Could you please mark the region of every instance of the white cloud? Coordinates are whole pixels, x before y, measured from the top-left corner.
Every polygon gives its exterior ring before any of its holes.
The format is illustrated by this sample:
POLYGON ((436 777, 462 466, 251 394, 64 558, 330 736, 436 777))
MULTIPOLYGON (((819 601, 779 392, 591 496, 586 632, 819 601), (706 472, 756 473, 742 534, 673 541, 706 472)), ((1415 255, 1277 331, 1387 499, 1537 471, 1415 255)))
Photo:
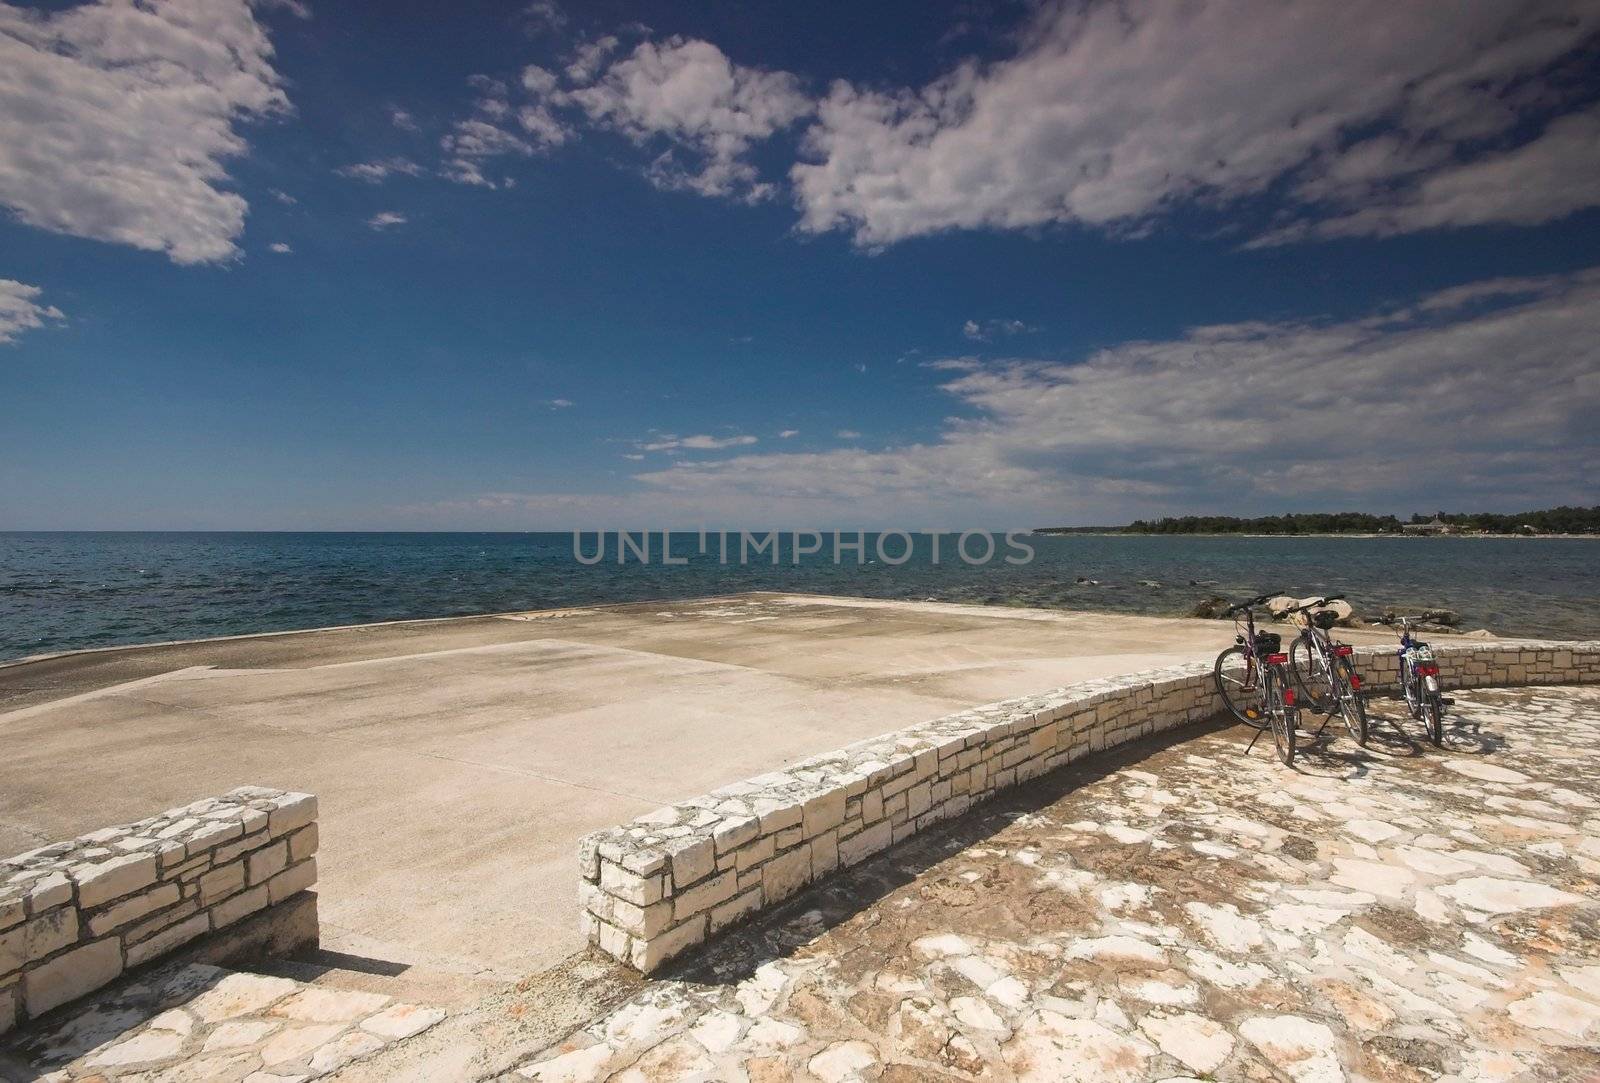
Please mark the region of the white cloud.
POLYGON ((640 450, 654 452, 676 452, 680 450, 719 450, 732 447, 747 446, 758 443, 758 438, 750 435, 739 435, 727 437, 717 437, 706 434, 700 434, 680 437, 673 434, 661 434, 654 439, 636 445, 640 450))
MULTIPOLYGON (((475 115, 457 121, 440 141, 447 158, 442 172, 447 178, 465 184, 493 188, 501 186, 484 173, 488 161, 504 157, 525 158, 565 143, 571 132, 553 110, 565 100, 552 74, 537 65, 527 65, 519 78, 528 100, 519 106, 512 105, 510 88, 503 82, 484 76, 475 76, 471 81, 481 94, 474 104, 475 115)), ((514 186, 508 178, 505 187, 514 186)))
POLYGON ((1591 422, 1600 405, 1600 273, 1600 268, 1575 275, 1473 283, 1434 295, 1399 311, 1340 321, 1257 322, 1197 327, 1175 340, 1124 343, 1077 362, 956 360, 937 367, 953 375, 943 386, 962 408, 935 441, 872 451, 850 446, 822 452, 774 452, 689 461, 635 475, 640 488, 623 494, 495 494, 450 506, 517 521, 590 526, 646 514, 664 525, 743 521, 795 526, 862 523, 907 526, 977 523, 1117 522, 1148 514, 1218 511, 1241 514, 1347 506, 1404 511, 1443 505, 1501 507, 1588 502, 1600 437, 1591 422))
POLYGON ((607 35, 598 39, 580 44, 576 47, 565 69, 566 76, 575 85, 586 85, 592 82, 607 59, 620 45, 618 38, 612 35, 607 35))
POLYGON ((614 128, 639 145, 666 144, 648 168, 647 177, 659 187, 755 201, 772 196, 776 187, 762 180, 746 156, 752 146, 809 114, 814 106, 792 74, 738 65, 710 42, 674 37, 663 42, 643 41, 628 55, 610 65, 594 84, 570 91, 570 99, 582 107, 592 122, 614 128))
POLYGON ((65 319, 64 315, 56 306, 40 304, 38 299, 43 292, 41 288, 9 279, 0 279, 0 344, 12 344, 21 332, 44 326, 47 321, 58 322, 65 319))
POLYGON ((1257 240, 1258 245, 1282 243, 1304 237, 1389 236, 1438 227, 1486 224, 1536 225, 1557 219, 1600 202, 1600 107, 1554 119, 1540 136, 1520 147, 1437 169, 1398 191, 1378 195, 1368 203, 1353 198, 1344 202, 1357 208, 1324 221, 1300 222, 1274 231, 1257 240))
POLYGON ((293 250, 289 244, 284 242, 274 242, 269 245, 269 250, 274 253, 279 254, 291 254, 293 250))
MULTIPOLYGON (((609 35, 576 43, 559 71, 530 63, 520 72, 518 101, 507 83, 481 75, 472 80, 480 92, 471 116, 458 121, 443 141, 445 175, 462 183, 498 187, 485 173, 485 162, 499 156, 530 157, 574 141, 582 128, 616 130, 651 156, 644 168, 646 179, 659 188, 755 202, 774 196, 778 186, 762 178, 748 157, 754 147, 815 111, 795 75, 737 64, 711 42, 674 36, 660 42, 646 39, 625 53, 619 36, 609 35)), ((650 33, 646 27, 633 27, 624 33, 650 33)))
POLYGON ((312 18, 310 7, 299 0, 256 0, 256 6, 267 9, 283 10, 303 20, 308 20, 312 18))
POLYGON ((848 429, 839 429, 835 434, 837 439, 846 440, 851 440, 858 439, 863 435, 859 431, 848 429))
POLYGON ((1037 328, 1015 319, 992 319, 981 322, 969 319, 965 321, 962 330, 964 337, 974 341, 987 341, 998 336, 1008 336, 1036 332, 1037 328))
POLYGON ((397 156, 348 165, 335 170, 339 175, 375 184, 380 183, 394 175, 419 176, 425 172, 424 168, 417 163, 404 157, 397 156))
POLYGON ((248 150, 236 125, 245 120, 287 112, 290 105, 271 61, 273 47, 246 0, 169 0, 163 3, 103 0, 48 11, 0 3, 0 200, 30 226, 165 253, 177 263, 214 262, 234 257, 247 210, 246 199, 225 187, 229 179, 223 162, 248 150))
POLYGON ((1040 10, 1013 58, 992 65, 968 61, 920 90, 883 91, 836 82, 805 139, 808 156, 791 171, 805 231, 850 230, 859 244, 874 246, 949 229, 990 227, 1012 229, 1070 222, 1133 233, 1182 202, 1216 207, 1287 182, 1290 200, 1315 227, 1297 223, 1278 236, 1400 232, 1437 226, 1542 222, 1600 201, 1593 113, 1554 120, 1533 142, 1514 146, 1526 118, 1561 107, 1560 93, 1534 78, 1596 34, 1600 6, 1581 0, 1543 0, 1514 6, 1487 0, 1452 5, 1446 24, 1433 7, 1364 0, 1334 5, 1221 0, 1189 4, 1131 0, 1125 3, 1051 4, 1040 10))
POLYGON ((536 0, 522 8, 526 27, 530 33, 537 34, 545 32, 558 32, 564 28, 569 21, 567 14, 554 0, 536 0))
POLYGON ((780 439, 789 439, 800 434, 800 430, 792 429, 784 429, 777 434, 780 439))
MULTIPOLYGON (((1469 283, 1435 292, 1422 300, 1414 308, 1424 312, 1451 311, 1481 302, 1534 297, 1547 294, 1559 288, 1563 281, 1561 276, 1538 277, 1505 277, 1469 283)), ((1402 318, 1410 314, 1408 310, 1402 310, 1402 318)))
POLYGON ((407 131, 418 131, 419 127, 411 113, 406 110, 396 107, 392 107, 389 112, 391 123, 397 128, 407 131))
POLYGON ((553 409, 564 409, 573 407, 575 405, 574 401, 566 398, 555 398, 547 401, 547 405, 553 409))
POLYGON ((268 191, 275 200, 284 205, 288 206, 292 206, 298 203, 298 200, 293 196, 279 189, 273 188, 268 191))
POLYGON ((408 218, 399 212, 385 211, 376 214, 367 220, 368 227, 380 231, 408 223, 408 218))
POLYGON ((551 72, 537 65, 527 65, 522 71, 521 82, 529 100, 517 110, 517 119, 520 126, 539 149, 545 150, 565 144, 573 135, 571 128, 559 118, 556 111, 557 107, 568 104, 568 97, 559 87, 557 77, 551 72))
POLYGON ((483 166, 489 159, 506 155, 526 157, 532 154, 533 148, 529 142, 508 130, 480 118, 469 118, 455 122, 451 132, 442 137, 441 146, 449 156, 444 168, 445 176, 460 183, 493 188, 497 186, 483 172, 483 166))

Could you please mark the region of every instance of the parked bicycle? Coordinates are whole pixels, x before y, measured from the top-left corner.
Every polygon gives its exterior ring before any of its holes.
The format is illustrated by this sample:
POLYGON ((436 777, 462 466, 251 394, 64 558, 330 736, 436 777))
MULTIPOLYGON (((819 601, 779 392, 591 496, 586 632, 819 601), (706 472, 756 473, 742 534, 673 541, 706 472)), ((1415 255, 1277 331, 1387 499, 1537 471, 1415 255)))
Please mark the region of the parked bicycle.
POLYGON ((1367 713, 1361 690, 1361 680, 1353 665, 1353 647, 1333 640, 1331 633, 1339 615, 1324 607, 1345 597, 1341 593, 1288 608, 1285 615, 1301 617, 1301 630, 1289 647, 1290 668, 1307 706, 1317 713, 1340 714, 1352 738, 1362 747, 1367 739, 1367 713))
POLYGON ((1287 666, 1289 659, 1281 650, 1281 637, 1275 633, 1257 630, 1253 612, 1275 595, 1265 594, 1225 609, 1224 615, 1234 619, 1236 631, 1235 644, 1219 653, 1214 666, 1214 678, 1218 692, 1231 713, 1239 720, 1259 730, 1271 729, 1279 758, 1287 765, 1292 765, 1295 753, 1298 712, 1295 693, 1287 666))
POLYGON ((1424 620, 1423 616, 1390 615, 1380 619, 1381 624, 1400 624, 1400 638, 1398 651, 1401 689, 1413 719, 1423 723, 1434 746, 1442 746, 1444 707, 1454 702, 1441 694, 1439 682, 1439 666, 1429 645, 1411 637, 1411 625, 1424 620))

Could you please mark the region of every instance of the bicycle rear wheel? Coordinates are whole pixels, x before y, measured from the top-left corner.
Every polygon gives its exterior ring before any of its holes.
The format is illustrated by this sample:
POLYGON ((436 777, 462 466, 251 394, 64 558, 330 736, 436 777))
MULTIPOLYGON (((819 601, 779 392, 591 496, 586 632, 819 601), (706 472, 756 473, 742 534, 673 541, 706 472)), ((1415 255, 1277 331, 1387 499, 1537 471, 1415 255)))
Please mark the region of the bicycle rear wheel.
POLYGON ((1334 694, 1333 679, 1327 671, 1327 660, 1321 651, 1303 633, 1292 641, 1289 652, 1289 661, 1294 680, 1305 700, 1306 706, 1319 713, 1331 709, 1334 694))
POLYGON ((1218 692, 1232 715, 1240 721, 1259 729, 1266 725, 1262 670, 1254 658, 1247 655, 1243 647, 1233 646, 1218 654, 1214 668, 1214 679, 1218 692))
POLYGON ((1338 676, 1342 686, 1339 690, 1339 704, 1342 716, 1349 732, 1358 745, 1364 747, 1368 736, 1368 721, 1364 700, 1356 686, 1354 670, 1348 658, 1341 658, 1338 676))
POLYGON ((1438 693, 1424 692, 1421 708, 1430 741, 1437 747, 1442 745, 1443 732, 1442 727, 1442 715, 1443 709, 1438 693))

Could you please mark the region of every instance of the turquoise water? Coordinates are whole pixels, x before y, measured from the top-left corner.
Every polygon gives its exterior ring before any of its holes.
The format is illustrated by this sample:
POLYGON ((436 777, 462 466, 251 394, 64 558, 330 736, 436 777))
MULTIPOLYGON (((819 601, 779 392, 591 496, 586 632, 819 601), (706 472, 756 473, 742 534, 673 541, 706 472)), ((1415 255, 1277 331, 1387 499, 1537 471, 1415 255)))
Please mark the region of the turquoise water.
POLYGON ((1360 610, 1389 605, 1447 607, 1461 614, 1463 628, 1487 627, 1501 634, 1600 637, 1600 540, 1485 538, 1324 538, 1029 536, 1036 557, 1021 567, 1000 561, 972 567, 950 558, 955 538, 945 538, 941 563, 933 565, 926 536, 919 536, 913 558, 903 565, 834 563, 826 551, 790 565, 787 542, 781 564, 720 565, 714 535, 707 556, 699 555, 696 534, 674 535, 674 555, 688 555, 686 565, 616 563, 613 547, 602 564, 587 567, 574 559, 571 534, 459 533, 0 533, 0 659, 65 649, 409 618, 431 617, 763 589, 1177 615, 1211 592, 1233 598, 1274 589, 1297 595, 1344 590, 1360 610))

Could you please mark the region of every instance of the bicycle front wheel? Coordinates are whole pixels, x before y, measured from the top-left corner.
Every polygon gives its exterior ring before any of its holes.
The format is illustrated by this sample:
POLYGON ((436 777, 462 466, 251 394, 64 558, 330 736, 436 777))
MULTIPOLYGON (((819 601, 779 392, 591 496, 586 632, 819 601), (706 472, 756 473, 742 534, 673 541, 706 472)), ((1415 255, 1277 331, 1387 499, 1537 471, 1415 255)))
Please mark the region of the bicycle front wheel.
POLYGON ((1262 672, 1254 657, 1248 655, 1243 647, 1235 646, 1222 651, 1218 656, 1214 668, 1214 677, 1217 690, 1231 714, 1240 721, 1259 729, 1266 725, 1262 672))
POLYGON ((1296 750, 1296 734, 1298 723, 1298 709, 1284 701, 1283 690, 1287 687, 1288 675, 1280 671, 1275 678, 1268 677, 1267 700, 1267 709, 1276 749, 1280 760, 1287 766, 1292 766, 1296 750))
POLYGON ((1347 658, 1340 658, 1339 678, 1341 686, 1339 690, 1339 701, 1342 716, 1351 736, 1359 746, 1365 746, 1368 734, 1368 722, 1364 699, 1356 688, 1355 676, 1353 667, 1347 658))
POLYGON ((1421 687, 1421 680, 1409 671, 1409 663, 1402 661, 1401 685, 1408 710, 1414 720, 1421 720, 1423 716, 1423 702, 1425 695, 1421 687))
POLYGON ((1301 635, 1295 638, 1290 646, 1289 661, 1294 680, 1309 708, 1316 712, 1321 712, 1330 708, 1334 693, 1333 680, 1327 669, 1327 661, 1321 650, 1305 636, 1301 635))

